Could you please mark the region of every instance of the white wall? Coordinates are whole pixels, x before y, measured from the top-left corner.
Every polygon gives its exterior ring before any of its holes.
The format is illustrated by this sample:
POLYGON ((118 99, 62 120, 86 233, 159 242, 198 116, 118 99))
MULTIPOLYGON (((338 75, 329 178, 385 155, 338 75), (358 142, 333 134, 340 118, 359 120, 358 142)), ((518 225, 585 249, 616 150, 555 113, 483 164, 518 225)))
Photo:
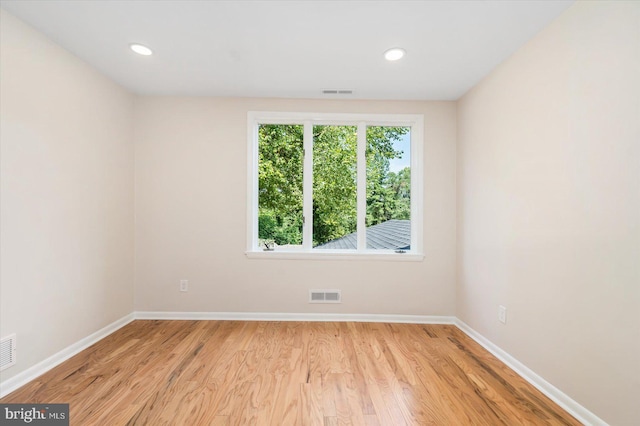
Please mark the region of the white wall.
POLYGON ((0 373, 3 381, 131 312, 133 307, 133 191, 132 96, 78 59, 6 12, 0 10, 0 170, 1 174, 0 241, 0 336, 17 333, 18 364, 0 373))
POLYGON ((640 2, 578 2, 460 100, 458 114, 458 261, 457 316, 611 425, 640 425, 640 191, 640 2), (507 325, 497 322, 498 304, 508 307, 507 325))
POLYGON ((446 315, 453 315, 455 308, 455 168, 456 107, 454 102, 394 102, 154 97, 138 97, 135 106, 136 142, 136 311, 167 311, 308 313, 312 312, 446 315), (424 160, 425 261, 420 262, 262 260, 246 258, 247 112, 251 110, 381 113, 419 113, 425 117, 424 160), (309 288, 342 288, 343 303, 332 305, 307 304, 309 288), (189 293, 179 293, 178 288, 179 279, 189 279, 189 293))

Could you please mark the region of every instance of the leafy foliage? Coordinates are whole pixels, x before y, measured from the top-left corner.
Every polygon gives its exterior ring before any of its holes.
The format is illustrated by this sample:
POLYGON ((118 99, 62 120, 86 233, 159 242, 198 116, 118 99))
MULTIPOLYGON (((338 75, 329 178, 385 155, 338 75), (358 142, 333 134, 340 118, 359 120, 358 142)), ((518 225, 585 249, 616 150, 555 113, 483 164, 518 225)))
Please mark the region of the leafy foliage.
MULTIPOLYGON (((259 239, 272 240, 279 244, 302 244, 303 208, 303 125, 293 125, 267 124, 259 127, 259 239)), ((313 242, 315 246, 356 231, 357 222, 357 128, 353 126, 318 125, 313 127, 313 242)), ((408 167, 396 173, 389 172, 389 160, 402 157, 403 153, 394 149, 394 143, 408 132, 409 128, 373 126, 367 128, 367 201, 366 224, 370 226, 391 219, 408 219, 410 214, 410 171, 408 167)))
POLYGON ((302 244, 303 190, 303 125, 262 125, 259 129, 259 166, 258 175, 259 191, 258 198, 259 210, 258 227, 260 239, 273 240, 279 245, 290 244, 302 244))
POLYGON ((389 160, 401 157, 403 153, 394 149, 394 142, 399 140, 408 130, 407 128, 374 126, 367 128, 367 148, 366 152, 367 164, 367 200, 366 227, 384 222, 394 217, 396 202, 390 179, 393 173, 389 171, 389 160))
POLYGON ((313 232, 314 246, 340 237, 355 231, 357 224, 357 128, 353 126, 314 126, 313 166, 313 232))
POLYGON ((410 219, 410 211, 411 213, 410 202, 411 172, 409 167, 405 167, 396 174, 392 172, 389 175, 389 186, 392 191, 392 196, 395 202, 395 204, 391 219, 410 219))

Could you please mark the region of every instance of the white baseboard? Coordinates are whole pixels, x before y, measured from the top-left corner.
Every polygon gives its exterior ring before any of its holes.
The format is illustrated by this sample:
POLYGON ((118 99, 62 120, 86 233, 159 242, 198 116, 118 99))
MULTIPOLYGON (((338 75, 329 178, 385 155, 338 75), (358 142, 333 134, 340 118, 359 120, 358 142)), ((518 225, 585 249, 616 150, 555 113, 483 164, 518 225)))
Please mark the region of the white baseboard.
POLYGON ((342 314, 320 313, 257 313, 235 312, 148 312, 143 311, 134 313, 136 319, 145 320, 227 320, 250 321, 305 321, 309 322, 313 321, 328 322, 376 322, 399 323, 438 324, 455 324, 456 317, 450 316, 399 315, 387 314, 342 314))
POLYGON ((471 338, 481 345, 488 351, 518 374, 524 379, 585 425, 602 426, 607 426, 607 423, 581 405, 513 357, 505 351, 494 344, 462 321, 456 318, 455 325, 471 338))
POLYGON ((53 355, 22 372, 0 383, 0 398, 5 396, 50 370, 78 353, 104 338, 122 327, 133 321, 135 318, 133 312, 97 331, 53 355))

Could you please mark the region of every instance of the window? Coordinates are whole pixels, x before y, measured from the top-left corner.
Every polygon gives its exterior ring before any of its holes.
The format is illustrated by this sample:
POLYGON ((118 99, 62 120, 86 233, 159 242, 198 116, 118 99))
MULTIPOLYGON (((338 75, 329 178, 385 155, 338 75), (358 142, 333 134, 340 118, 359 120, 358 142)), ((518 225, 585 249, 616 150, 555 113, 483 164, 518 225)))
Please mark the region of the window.
POLYGON ((418 260, 422 258, 422 115, 322 114, 263 112, 249 112, 248 117, 249 148, 248 199, 248 255, 252 257, 297 258, 346 258, 367 256, 400 260, 418 260))

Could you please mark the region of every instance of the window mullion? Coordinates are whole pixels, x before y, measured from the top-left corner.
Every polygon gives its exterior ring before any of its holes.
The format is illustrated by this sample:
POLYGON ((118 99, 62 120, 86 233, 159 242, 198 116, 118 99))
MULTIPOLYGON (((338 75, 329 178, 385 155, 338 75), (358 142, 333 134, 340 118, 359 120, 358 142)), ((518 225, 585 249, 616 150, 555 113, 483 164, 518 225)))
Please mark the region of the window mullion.
POLYGON ((365 220, 366 214, 366 150, 367 145, 366 134, 366 123, 361 121, 358 125, 357 136, 357 250, 366 250, 366 224, 365 220))
POLYGON ((304 152, 303 175, 303 214, 304 218, 303 233, 303 249, 311 249, 313 242, 313 154, 313 123, 307 120, 304 124, 303 146, 304 152))

